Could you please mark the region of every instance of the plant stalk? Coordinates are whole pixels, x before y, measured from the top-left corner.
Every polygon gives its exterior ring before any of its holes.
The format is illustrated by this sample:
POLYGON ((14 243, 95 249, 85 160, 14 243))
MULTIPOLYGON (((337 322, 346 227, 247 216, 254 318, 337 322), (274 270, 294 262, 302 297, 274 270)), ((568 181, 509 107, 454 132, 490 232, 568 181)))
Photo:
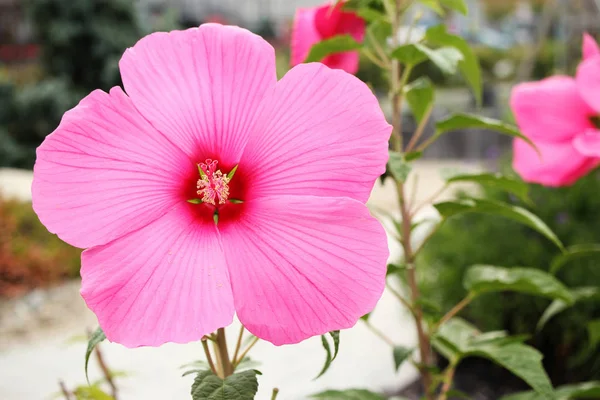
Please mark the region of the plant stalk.
POLYGON ((225 332, 225 328, 219 328, 217 331, 217 344, 220 357, 220 361, 224 377, 226 378, 234 373, 234 367, 229 357, 226 339, 225 332))

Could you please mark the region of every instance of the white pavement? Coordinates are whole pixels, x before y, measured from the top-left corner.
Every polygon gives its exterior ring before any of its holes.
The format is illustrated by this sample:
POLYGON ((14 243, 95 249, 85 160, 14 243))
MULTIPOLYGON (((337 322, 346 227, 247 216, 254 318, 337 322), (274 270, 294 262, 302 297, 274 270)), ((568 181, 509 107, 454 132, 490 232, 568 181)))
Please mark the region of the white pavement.
MULTIPOLYGON (((68 343, 71 338, 97 326, 94 315, 86 309, 77 291, 78 284, 73 282, 52 290, 61 292, 61 302, 66 303, 65 307, 54 308, 50 317, 39 311, 41 317, 26 326, 16 326, 14 314, 19 312, 32 313, 19 307, 0 303, 0 400, 48 400, 58 389, 58 380, 63 379, 69 388, 85 382, 83 367, 85 343, 68 343)), ((305 400, 310 394, 327 389, 365 388, 377 391, 398 389, 411 382, 416 376, 416 370, 407 364, 394 373, 391 348, 359 322, 354 328, 341 333, 340 353, 328 372, 318 380, 313 380, 326 357, 319 338, 312 338, 298 345, 277 347, 265 342, 259 342, 251 352, 251 358, 261 363, 257 368, 262 371, 257 399, 268 399, 274 386, 280 389, 279 400, 305 400)), ((103 343, 102 349, 109 366, 116 370, 130 372, 129 376, 119 379, 120 400, 148 400, 189 399, 192 376, 181 378, 181 365, 203 358, 201 346, 197 343, 182 345, 171 344, 156 348, 127 349, 117 344, 103 343)), ((414 346, 416 342, 414 326, 409 316, 392 296, 386 291, 371 318, 371 322, 401 346, 414 346)), ((440 168, 460 168, 473 171, 477 166, 456 162, 436 162, 418 162, 415 168, 419 176, 420 190, 416 199, 426 199, 438 190, 443 182, 437 172, 440 168)), ((3 196, 17 198, 24 201, 30 201, 31 172, 0 169, 0 191, 3 196)), ((368 203, 376 214, 380 210, 392 212, 397 202, 391 180, 384 186, 377 184, 368 203)), ((392 261, 401 256, 401 251, 395 242, 389 241, 392 261)), ((100 378, 100 373, 95 364, 90 362, 90 381, 100 378)), ((231 344, 239 328, 238 322, 228 329, 231 344)), ((37 304, 36 309, 44 309, 43 305, 37 304)))

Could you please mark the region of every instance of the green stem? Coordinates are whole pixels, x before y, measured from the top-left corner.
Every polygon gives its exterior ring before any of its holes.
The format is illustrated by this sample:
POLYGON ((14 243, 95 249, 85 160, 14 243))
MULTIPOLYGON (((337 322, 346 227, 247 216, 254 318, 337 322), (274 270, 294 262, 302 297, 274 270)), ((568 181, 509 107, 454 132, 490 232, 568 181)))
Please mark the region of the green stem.
POLYGON ((452 318, 465 308, 465 307, 471 303, 475 296, 470 293, 462 300, 457 304, 449 311, 445 314, 435 326, 433 331, 437 331, 441 326, 452 318))
POLYGON ((424 132, 424 131, 431 116, 433 109, 433 104, 431 104, 426 111, 416 130, 407 147, 407 152, 409 152, 413 149, 424 132))
POLYGON ((385 342, 392 347, 396 346, 394 342, 387 336, 377 328, 372 325, 369 321, 364 321, 365 324, 369 330, 385 342))
POLYGON ((242 353, 236 361, 235 359, 233 363, 235 368, 236 367, 237 367, 256 343, 258 342, 259 338, 257 337, 255 337, 251 343, 248 346, 242 353))
POLYGON ((276 400, 277 396, 278 396, 279 390, 278 388, 274 388, 272 392, 271 400, 276 400))
POLYGON ((204 337, 201 341, 205 355, 207 359, 207 361, 211 370, 215 375, 219 375, 212 358, 210 351, 208 347, 207 341, 204 337))
POLYGON ((219 328, 217 331, 217 343, 218 349, 220 356, 220 361, 224 377, 226 378, 234 373, 234 367, 229 357, 226 339, 225 332, 224 328, 219 328))
POLYGON ((241 346, 243 335, 245 329, 246 328, 242 325, 239 333, 236 345, 232 359, 234 361, 237 359, 241 346))

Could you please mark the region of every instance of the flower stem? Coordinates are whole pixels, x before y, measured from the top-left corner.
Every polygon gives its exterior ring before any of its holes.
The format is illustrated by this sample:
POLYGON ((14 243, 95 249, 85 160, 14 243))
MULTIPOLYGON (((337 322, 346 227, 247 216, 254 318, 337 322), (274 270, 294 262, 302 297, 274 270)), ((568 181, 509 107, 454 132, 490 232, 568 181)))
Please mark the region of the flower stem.
POLYGON ((369 321, 364 321, 368 329, 377 336, 385 342, 392 347, 396 346, 394 342, 387 336, 377 328, 372 325, 369 321))
POLYGON ((409 152, 413 149, 424 132, 424 131, 431 116, 433 109, 433 104, 429 106, 419 124, 407 147, 407 152, 409 152))
POLYGON ((278 396, 279 390, 278 388, 274 388, 272 392, 271 400, 276 400, 277 396, 278 396))
POLYGON ((106 381, 109 385, 111 389, 111 394, 114 400, 118 400, 118 390, 113 378, 112 374, 105 361, 102 353, 99 346, 96 346, 96 355, 98 364, 101 370, 106 381))
POLYGON ((450 364, 446 369, 443 375, 443 384, 439 395, 438 400, 447 400, 449 390, 451 389, 452 383, 454 376, 456 368, 456 364, 450 364))
POLYGON ((461 311, 468 305, 470 304, 475 295, 469 294, 442 317, 442 319, 435 325, 434 332, 442 325, 448 321, 461 311))
POLYGON ((215 375, 219 375, 216 368, 211 355, 210 351, 208 347, 207 341, 204 337, 201 341, 205 355, 207 359, 207 361, 211 370, 215 375))
POLYGON ((243 336, 245 328, 243 325, 242 325, 239 333, 236 345, 232 359, 234 361, 237 359, 241 346, 243 336))
POLYGON ((60 380, 59 383, 62 395, 64 396, 65 400, 71 400, 72 398, 70 393, 66 387, 64 381, 60 380))
POLYGON ((233 363, 234 367, 237 367, 256 343, 258 342, 259 338, 257 337, 255 337, 251 343, 248 346, 242 353, 236 361, 235 359, 233 363))
POLYGON ((217 346, 219 351, 220 357, 219 356, 223 374, 225 378, 233 374, 234 370, 234 367, 229 357, 226 339, 225 332, 225 328, 219 328, 217 331, 217 346))

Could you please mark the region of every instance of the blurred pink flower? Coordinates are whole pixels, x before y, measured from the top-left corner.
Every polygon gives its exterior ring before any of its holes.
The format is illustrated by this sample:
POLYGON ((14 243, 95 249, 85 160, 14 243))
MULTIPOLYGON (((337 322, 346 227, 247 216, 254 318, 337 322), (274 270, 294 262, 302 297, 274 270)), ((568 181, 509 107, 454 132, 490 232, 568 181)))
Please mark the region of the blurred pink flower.
POLYGON ((204 24, 200 28, 148 35, 126 51, 119 64, 126 93, 116 86, 108 94, 97 89, 64 115, 59 127, 38 147, 32 188, 33 207, 46 227, 65 241, 83 249, 81 294, 110 340, 130 347, 192 341, 231 323, 234 312, 250 332, 277 345, 297 342, 314 335, 353 326, 359 317, 372 310, 383 291, 388 252, 384 230, 364 206, 376 178, 384 172, 391 129, 370 89, 355 77, 316 63, 294 67, 280 82, 276 80, 274 49, 263 39, 239 27, 204 24), (189 204, 189 199, 203 199, 202 204, 189 204))
POLYGON ((572 184, 600 164, 600 125, 598 125, 600 113, 600 50, 593 38, 585 33, 583 44, 583 60, 579 66, 575 80, 567 76, 555 76, 540 81, 520 84, 513 89, 510 102, 518 125, 524 134, 534 142, 541 153, 541 159, 534 149, 522 140, 515 140, 514 144, 513 167, 525 181, 551 186, 563 186, 572 184))
MULTIPOLYGON (((321 41, 339 35, 349 34, 357 41, 362 42, 365 34, 365 21, 353 12, 342 10, 343 2, 339 2, 335 6, 331 3, 311 8, 301 8, 296 11, 292 33, 291 46, 291 65, 295 66, 303 62, 308 55, 312 46, 321 41)), ((320 61, 329 67, 343 70, 354 75, 358 70, 359 64, 359 55, 357 51, 332 54, 320 61)))

